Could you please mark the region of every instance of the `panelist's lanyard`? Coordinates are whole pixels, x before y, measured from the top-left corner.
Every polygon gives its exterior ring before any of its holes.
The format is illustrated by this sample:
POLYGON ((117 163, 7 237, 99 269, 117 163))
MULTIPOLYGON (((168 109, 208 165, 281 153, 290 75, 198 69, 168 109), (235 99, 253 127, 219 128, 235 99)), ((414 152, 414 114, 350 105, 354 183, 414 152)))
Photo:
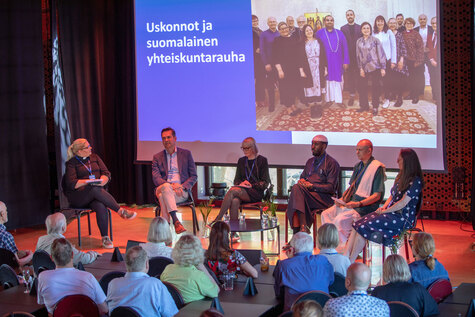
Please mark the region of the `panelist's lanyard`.
POLYGON ((252 177, 252 173, 256 160, 257 160, 257 156, 254 160, 252 165, 252 169, 251 167, 249 174, 248 172, 249 166, 248 162, 248 158, 246 156, 246 169, 245 167, 246 178, 249 182, 250 180, 251 175, 252 177))
POLYGON ((88 166, 82 162, 82 161, 77 155, 76 158, 86 169, 89 173, 91 175, 93 175, 92 171, 92 167, 89 159, 88 166))

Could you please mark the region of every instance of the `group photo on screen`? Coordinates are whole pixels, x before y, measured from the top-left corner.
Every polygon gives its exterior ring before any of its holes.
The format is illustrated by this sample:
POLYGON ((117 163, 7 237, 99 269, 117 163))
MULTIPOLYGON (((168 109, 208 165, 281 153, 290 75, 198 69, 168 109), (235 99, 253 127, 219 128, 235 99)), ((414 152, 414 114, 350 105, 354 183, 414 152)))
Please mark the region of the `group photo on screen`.
POLYGON ((252 0, 252 29, 256 114, 256 129, 266 131, 309 131, 433 135, 437 134, 437 118, 441 113, 441 75, 437 1, 384 0, 362 1, 347 0, 339 1, 301 1, 292 4, 282 0, 252 0))

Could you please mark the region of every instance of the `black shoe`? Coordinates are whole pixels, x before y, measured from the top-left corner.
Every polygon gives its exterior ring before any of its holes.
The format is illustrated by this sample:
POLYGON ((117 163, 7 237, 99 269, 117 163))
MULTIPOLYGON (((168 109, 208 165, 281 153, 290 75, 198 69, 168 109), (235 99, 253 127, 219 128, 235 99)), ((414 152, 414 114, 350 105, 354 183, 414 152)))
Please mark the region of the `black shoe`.
POLYGON ((367 107, 363 107, 358 109, 355 111, 359 113, 367 111, 370 109, 367 107))
POLYGON ((399 97, 394 105, 394 107, 397 107, 398 108, 402 106, 403 102, 402 98, 399 97))
POLYGON ((310 108, 311 117, 317 119, 322 117, 322 110, 320 106, 321 105, 315 105, 310 108))
POLYGON ((373 115, 376 116, 378 115, 378 108, 377 107, 373 107, 372 110, 373 115))
POLYGON ((351 96, 348 102, 348 106, 351 107, 354 105, 354 98, 352 97, 351 96))
POLYGON ((413 99, 412 100, 412 104, 417 104, 419 102, 419 98, 417 97, 413 99))
POLYGON ((406 100, 410 100, 413 99, 411 95, 408 95, 402 99, 406 100))
POLYGON ((294 116, 298 115, 301 111, 301 109, 297 109, 295 110, 289 114, 291 115, 289 116, 294 116))

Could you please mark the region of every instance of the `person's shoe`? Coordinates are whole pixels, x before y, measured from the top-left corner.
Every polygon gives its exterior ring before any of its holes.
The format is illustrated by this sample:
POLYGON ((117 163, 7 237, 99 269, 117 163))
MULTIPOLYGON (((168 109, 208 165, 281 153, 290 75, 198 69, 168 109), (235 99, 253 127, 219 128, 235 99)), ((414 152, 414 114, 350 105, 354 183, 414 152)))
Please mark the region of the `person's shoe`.
POLYGON ((412 104, 417 104, 419 102, 419 98, 417 97, 413 99, 412 100, 412 104))
POLYGON ((360 108, 355 111, 359 113, 367 111, 370 109, 366 107, 362 107, 364 108, 360 108))
POLYGON ((112 242, 108 236, 104 236, 103 238, 102 236, 102 247, 106 249, 113 249, 114 247, 113 243, 112 242))
POLYGON ((352 97, 351 96, 348 102, 348 106, 351 107, 354 105, 354 98, 352 97))
POLYGON ((383 104, 382 107, 383 108, 385 109, 389 107, 390 101, 389 99, 386 99, 383 104))
POLYGON ((343 103, 337 103, 337 106, 342 109, 346 109, 346 105, 343 103))
POLYGON ((137 215, 137 213, 135 212, 130 212, 123 208, 119 209, 118 213, 120 217, 126 220, 130 220, 134 219, 137 215))
POLYGON ((240 241, 240 237, 239 233, 235 232, 237 233, 233 233, 232 238, 232 242, 235 243, 239 242, 240 241))
POLYGON ((402 98, 400 97, 398 97, 396 103, 395 101, 394 107, 398 108, 402 106, 403 102, 402 98))
POLYGON ((402 99, 406 100, 410 100, 413 99, 411 95, 408 95, 402 99))
POLYGON ((374 116, 377 116, 378 114, 378 108, 377 107, 373 107, 372 112, 374 116))
POLYGON ((295 116, 299 114, 302 110, 298 108, 299 109, 297 109, 290 113, 290 116, 295 116))
POLYGON ((180 221, 176 221, 174 224, 176 234, 180 234, 186 231, 186 230, 183 225, 182 225, 180 221))

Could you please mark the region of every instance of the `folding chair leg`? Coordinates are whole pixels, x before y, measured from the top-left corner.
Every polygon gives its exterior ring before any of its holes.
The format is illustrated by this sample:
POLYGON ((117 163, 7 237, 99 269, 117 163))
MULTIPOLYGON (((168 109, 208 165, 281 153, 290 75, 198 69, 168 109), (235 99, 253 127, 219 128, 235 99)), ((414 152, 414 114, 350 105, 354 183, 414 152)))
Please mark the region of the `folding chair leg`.
POLYGON ((76 216, 77 220, 78 228, 78 245, 81 246, 81 231, 80 218, 80 214, 76 216))
POLYGON ((199 226, 197 218, 196 211, 195 207, 192 204, 190 207, 192 210, 192 216, 193 234, 196 235, 197 230, 199 233, 199 226))
POLYGON ((405 252, 406 254, 406 259, 409 264, 409 252, 408 239, 406 234, 404 237, 405 252))
POLYGON ((112 219, 110 210, 108 208, 108 219, 109 223, 110 237, 111 241, 113 241, 113 236, 112 223, 112 219))
POLYGON ((91 231, 90 216, 90 212, 87 212, 88 225, 88 229, 89 235, 91 235, 91 231))

